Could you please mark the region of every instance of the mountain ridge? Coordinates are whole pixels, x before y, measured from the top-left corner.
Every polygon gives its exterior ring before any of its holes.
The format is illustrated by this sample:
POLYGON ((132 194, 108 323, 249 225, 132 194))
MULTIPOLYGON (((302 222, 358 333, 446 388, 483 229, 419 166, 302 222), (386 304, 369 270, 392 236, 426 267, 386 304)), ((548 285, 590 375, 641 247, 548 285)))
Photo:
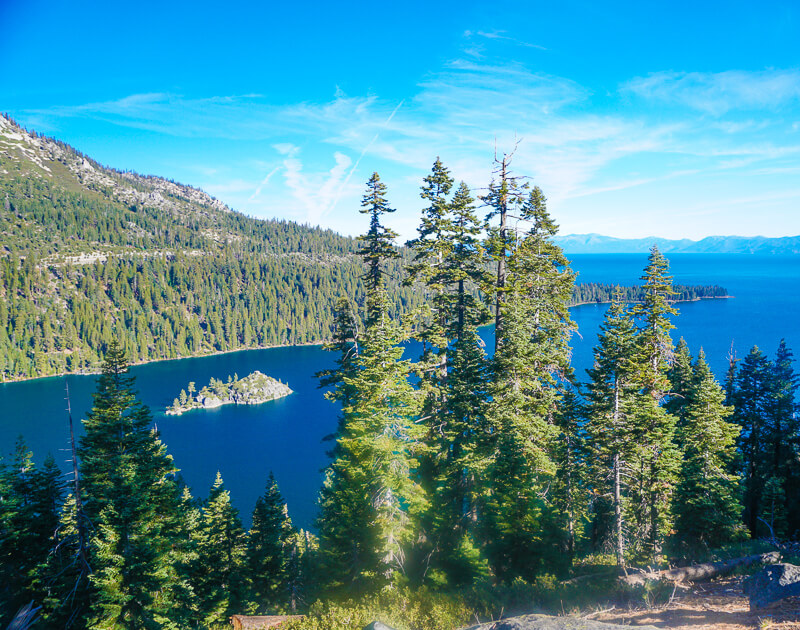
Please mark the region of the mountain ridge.
POLYGON ((588 234, 573 234, 555 237, 554 241, 568 254, 647 253, 654 244, 663 254, 693 253, 698 254, 756 254, 789 255, 800 254, 800 236, 772 237, 757 236, 753 237, 739 236, 710 236, 696 241, 688 239, 668 239, 654 236, 636 239, 625 239, 592 233, 588 234))

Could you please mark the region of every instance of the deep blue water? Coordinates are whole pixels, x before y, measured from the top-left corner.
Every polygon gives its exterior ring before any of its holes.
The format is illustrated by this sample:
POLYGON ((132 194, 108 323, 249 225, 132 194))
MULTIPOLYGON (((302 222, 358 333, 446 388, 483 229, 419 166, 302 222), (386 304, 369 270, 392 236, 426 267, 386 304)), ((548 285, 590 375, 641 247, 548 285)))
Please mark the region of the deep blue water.
MULTIPOLYGON (((169 450, 195 496, 205 497, 218 469, 246 521, 271 469, 275 474, 296 525, 310 527, 316 511, 315 503, 329 444, 320 440, 335 429, 337 411, 318 388, 314 373, 331 365, 334 358, 316 345, 235 352, 228 354, 155 363, 131 368, 142 400, 152 408, 154 419, 169 450), (246 375, 257 369, 287 383, 296 392, 287 398, 257 406, 225 406, 214 410, 190 412, 179 417, 163 415, 163 410, 191 380, 200 388, 212 377, 225 378, 230 374, 246 375)), ((694 353, 702 346, 718 378, 723 378, 731 348, 742 358, 755 344, 772 357, 781 338, 800 354, 800 258, 746 255, 683 255, 669 257, 676 284, 716 284, 726 287, 733 298, 680 303, 673 338, 685 337, 694 353)), ((65 398, 65 382, 69 384, 74 418, 77 424, 91 406, 96 377, 69 376, 0 385, 0 454, 11 453, 16 437, 22 434, 39 462, 51 451, 63 470, 67 470, 68 431, 65 398)), ((646 255, 587 255, 572 255, 573 267, 579 274, 578 282, 637 283, 646 262, 646 255)), ((607 305, 586 305, 571 310, 580 332, 573 340, 573 365, 582 381, 592 359, 592 351, 607 305)), ((493 345, 491 328, 483 331, 489 349, 493 345)))

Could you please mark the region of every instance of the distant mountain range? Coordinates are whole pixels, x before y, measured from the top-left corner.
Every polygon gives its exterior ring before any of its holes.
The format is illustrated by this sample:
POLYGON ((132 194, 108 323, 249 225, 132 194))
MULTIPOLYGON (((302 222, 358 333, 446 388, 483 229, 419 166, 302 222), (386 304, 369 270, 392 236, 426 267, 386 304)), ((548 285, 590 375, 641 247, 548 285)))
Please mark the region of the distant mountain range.
POLYGON ((800 254, 800 235, 774 238, 758 236, 753 237, 737 236, 712 236, 696 241, 687 239, 673 240, 657 237, 649 237, 638 239, 624 239, 593 234, 569 235, 556 237, 555 241, 568 254, 641 253, 647 253, 654 244, 665 254, 685 253, 704 254, 770 254, 775 255, 800 254))

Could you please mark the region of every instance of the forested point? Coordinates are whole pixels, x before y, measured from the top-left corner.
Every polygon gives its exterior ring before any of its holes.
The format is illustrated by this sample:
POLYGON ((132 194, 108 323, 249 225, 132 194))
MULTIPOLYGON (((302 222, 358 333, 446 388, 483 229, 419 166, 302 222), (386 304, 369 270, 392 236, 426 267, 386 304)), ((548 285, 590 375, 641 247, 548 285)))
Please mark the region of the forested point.
MULTIPOLYGON (((782 341, 773 360, 755 347, 742 360, 732 356, 725 383, 717 382, 702 353, 670 338, 677 312, 668 261, 654 246, 635 294, 615 289, 594 349, 594 365, 584 377, 570 366, 575 274, 553 238, 559 229, 548 213, 545 195, 513 174, 510 156, 501 156, 486 194, 478 199, 437 159, 420 192, 425 204, 417 237, 399 251, 384 220, 393 210, 377 172, 369 179, 361 208, 369 223, 355 253, 364 261, 357 275, 364 297, 339 284, 327 349, 336 355, 335 367, 317 375, 340 412, 322 488, 315 534, 294 530, 275 480, 270 477, 246 532, 219 475, 205 500, 196 499, 183 483, 128 375, 125 338, 105 345, 102 372, 70 474, 63 476, 51 456, 38 468, 22 441, 0 471, 0 625, 32 600, 46 626, 76 628, 225 628, 231 614, 301 612, 306 616, 283 624, 290 630, 361 627, 377 615, 399 628, 454 628, 515 611, 597 603, 599 597, 648 597, 615 579, 634 565, 655 567, 715 556, 721 547, 753 540, 797 538, 800 528, 800 431, 795 400, 798 382, 791 350, 782 341), (494 322, 496 347, 490 357, 478 334, 478 327, 494 322), (425 297, 401 311, 392 296, 402 288, 425 297), (420 357, 403 361, 403 342, 420 341, 420 357), (599 567, 608 569, 590 582, 563 581, 599 567), (477 217, 478 200, 490 210, 485 220, 477 217), (525 227, 511 228, 511 215, 525 227)), ((116 263, 91 266, 101 274, 116 263)))
MULTIPOLYGON (((0 183, 2 187, 0 226, 0 378, 4 381, 98 370, 107 346, 116 339, 132 364, 253 348, 327 342, 335 337, 334 314, 341 294, 363 304, 366 294, 357 240, 326 230, 284 221, 259 220, 238 213, 199 190, 162 179, 105 168, 62 142, 24 130, 5 117, 0 120, 20 138, 0 144, 0 183)), ((427 298, 428 286, 417 290, 402 282, 403 268, 412 265, 413 249, 398 247, 398 256, 384 261, 387 293, 393 317, 417 311, 427 298)), ((569 304, 609 302, 614 289, 611 285, 578 284, 569 304)), ((683 287, 669 299, 686 300, 727 295, 720 287, 683 287)), ((642 287, 625 287, 625 300, 643 300, 642 287)))

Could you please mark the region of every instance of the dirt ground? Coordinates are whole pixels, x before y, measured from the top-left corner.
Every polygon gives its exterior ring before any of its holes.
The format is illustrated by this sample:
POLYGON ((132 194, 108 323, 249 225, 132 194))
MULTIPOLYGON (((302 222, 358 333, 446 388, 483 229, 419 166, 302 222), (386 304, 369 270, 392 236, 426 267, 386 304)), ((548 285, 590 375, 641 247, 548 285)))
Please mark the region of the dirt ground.
POLYGON ((790 598, 771 607, 750 613, 748 599, 743 595, 741 585, 742 578, 725 578, 706 583, 690 585, 677 589, 672 602, 664 606, 643 610, 628 610, 616 609, 593 614, 590 618, 600 621, 636 626, 649 624, 661 628, 688 630, 704 630, 708 629, 731 630, 800 630, 800 598, 790 598))

